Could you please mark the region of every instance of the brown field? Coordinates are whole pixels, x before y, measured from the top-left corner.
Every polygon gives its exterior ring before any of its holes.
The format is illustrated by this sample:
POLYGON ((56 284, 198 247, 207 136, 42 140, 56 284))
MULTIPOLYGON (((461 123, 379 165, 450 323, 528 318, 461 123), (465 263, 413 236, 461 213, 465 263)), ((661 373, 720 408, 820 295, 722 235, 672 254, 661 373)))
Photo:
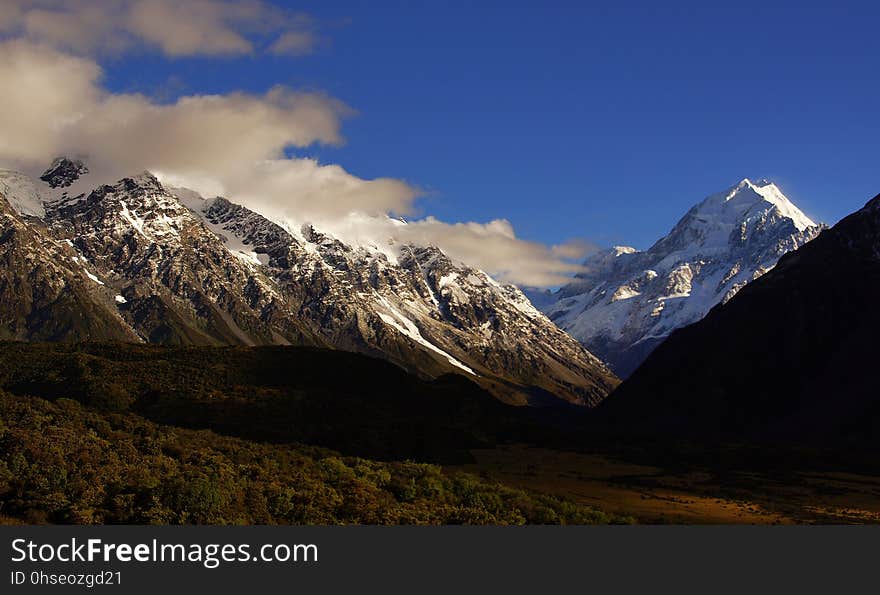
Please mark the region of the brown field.
POLYGON ((503 446, 498 448, 472 451, 477 463, 456 467, 505 484, 566 497, 611 513, 630 515, 642 523, 706 524, 880 523, 880 476, 824 472, 785 472, 784 478, 769 472, 730 472, 719 474, 704 470, 681 470, 634 464, 597 454, 585 454, 519 446, 503 446))

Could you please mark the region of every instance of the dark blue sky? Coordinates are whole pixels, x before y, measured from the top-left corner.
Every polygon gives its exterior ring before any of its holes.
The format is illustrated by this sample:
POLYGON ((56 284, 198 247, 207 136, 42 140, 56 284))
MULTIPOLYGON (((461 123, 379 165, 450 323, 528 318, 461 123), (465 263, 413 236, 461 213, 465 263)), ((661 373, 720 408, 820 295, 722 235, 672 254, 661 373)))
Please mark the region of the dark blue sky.
POLYGON ((110 89, 164 94, 167 100, 181 94, 243 90, 261 92, 277 83, 326 92, 359 111, 344 127, 347 145, 296 151, 344 166, 355 175, 399 177, 429 192, 420 202, 422 212, 448 221, 509 219, 522 237, 550 243, 581 237, 606 245, 625 242, 644 249, 670 228, 692 203, 745 177, 773 179, 808 215, 831 224, 880 191, 877 139, 880 134, 880 46, 876 43, 880 9, 877 4, 837 2, 815 7, 797 2, 433 2, 373 1, 275 2, 313 15, 325 40, 314 54, 300 58, 168 59, 153 55, 130 56, 105 63, 110 89))

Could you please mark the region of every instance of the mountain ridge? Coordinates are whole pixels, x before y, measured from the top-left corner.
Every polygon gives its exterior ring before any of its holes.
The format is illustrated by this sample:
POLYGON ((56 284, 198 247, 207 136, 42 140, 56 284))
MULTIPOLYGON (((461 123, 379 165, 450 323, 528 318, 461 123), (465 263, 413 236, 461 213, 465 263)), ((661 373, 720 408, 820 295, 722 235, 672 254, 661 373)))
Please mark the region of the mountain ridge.
POLYGON ((816 224, 793 205, 775 185, 765 180, 755 183, 746 178, 725 191, 710 195, 690 209, 665 236, 643 252, 623 245, 592 254, 584 263, 585 271, 551 296, 542 296, 543 311, 558 325, 586 345, 589 350, 607 361, 618 375, 624 378, 634 371, 647 355, 673 331, 701 319, 715 304, 726 302, 744 286, 769 271, 781 256, 815 238, 825 227, 816 224))
POLYGON ((880 292, 880 194, 814 240, 781 258, 777 266, 724 304, 717 305, 703 320, 674 332, 612 396, 599 413, 616 423, 646 434, 710 437, 715 440, 801 441, 836 446, 880 447, 875 439, 880 426, 876 384, 869 371, 875 363, 876 338, 880 332, 880 314, 875 301, 880 292))
MULTIPOLYGON (((554 397, 584 405, 595 405, 616 385, 616 379, 603 364, 539 313, 515 287, 500 285, 483 272, 452 261, 436 247, 401 246, 399 257, 391 261, 382 251, 345 244, 309 225, 293 231, 224 198, 204 199, 185 189, 167 189, 149 171, 78 194, 57 178, 64 172, 75 174, 77 190, 88 183, 87 167, 55 163, 46 176, 59 183, 51 190, 34 183, 44 216, 9 212, 23 230, 39 229, 66 251, 60 259, 77 264, 83 271, 68 270, 66 275, 86 284, 102 309, 110 305, 121 331, 107 338, 96 329, 75 340, 119 339, 119 334, 154 343, 205 345, 236 344, 247 345, 280 344, 311 345, 355 351, 382 357, 429 378, 455 371, 472 377, 504 401, 517 404, 553 403, 554 397)), ((8 338, 30 339, 26 326, 8 338)), ((16 188, 7 188, 2 194, 15 200, 16 188)), ((60 332, 49 340, 72 339, 60 332)), ((21 300, 12 292, 9 303, 21 300)))

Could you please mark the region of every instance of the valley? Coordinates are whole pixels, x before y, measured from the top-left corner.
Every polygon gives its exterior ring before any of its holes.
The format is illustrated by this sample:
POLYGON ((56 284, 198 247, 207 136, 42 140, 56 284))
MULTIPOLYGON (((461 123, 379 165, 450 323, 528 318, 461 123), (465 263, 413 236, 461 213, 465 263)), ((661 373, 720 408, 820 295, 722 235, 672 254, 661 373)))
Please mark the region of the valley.
POLYGON ((104 523, 111 522, 454 524, 584 523, 771 524, 880 523, 880 469, 870 451, 855 452, 745 444, 653 440, 602 430, 596 413, 507 406, 461 375, 425 381, 381 360, 344 352, 304 347, 171 347, 125 344, 0 343, 0 520, 4 522, 104 523))
POLYGON ((147 172, 96 187, 85 164, 61 158, 38 181, 15 171, 0 173, 0 523, 386 524, 804 524, 880 523, 880 467, 876 463, 877 393, 869 370, 880 325, 876 312, 880 196, 831 229, 812 223, 772 183, 745 181, 698 204, 646 253, 620 247, 587 258, 585 271, 556 293, 535 296, 546 316, 518 289, 451 258, 436 246, 347 244, 309 224, 272 220, 233 202, 164 184, 147 172))
POLYGON ((531 447, 526 445, 505 445, 498 448, 472 451, 477 462, 456 468, 508 485, 555 495, 614 514, 630 515, 637 523, 658 524, 880 524, 880 470, 869 472, 839 472, 779 465, 776 469, 722 468, 704 464, 669 464, 670 459, 652 464, 628 462, 619 454, 591 454, 531 447))

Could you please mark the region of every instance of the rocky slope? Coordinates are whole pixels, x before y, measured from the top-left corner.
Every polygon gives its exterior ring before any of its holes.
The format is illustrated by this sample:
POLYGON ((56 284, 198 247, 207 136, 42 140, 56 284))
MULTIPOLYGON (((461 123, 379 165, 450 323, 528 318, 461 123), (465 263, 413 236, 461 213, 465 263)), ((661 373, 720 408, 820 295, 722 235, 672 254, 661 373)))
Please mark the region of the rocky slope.
POLYGON ((330 344, 381 355, 406 366, 416 361, 416 369, 464 373, 514 402, 540 402, 554 394, 582 404, 595 405, 616 380, 600 362, 536 310, 516 287, 500 285, 481 271, 453 262, 436 247, 400 246, 392 251, 373 246, 349 246, 307 225, 298 230, 288 230, 247 209, 221 198, 204 201, 190 195, 188 206, 204 216, 209 226, 226 239, 229 248, 255 263, 259 261, 301 317, 316 322, 318 333, 330 344), (521 385, 533 387, 523 394, 521 385))
POLYGON ((879 448, 880 404, 874 370, 880 328, 880 195, 861 209, 798 250, 784 256, 776 267, 697 323, 673 333, 600 409, 626 427, 653 434, 739 439, 792 440, 838 446, 856 444, 879 448))
MULTIPOLYGON (((8 254, 2 273, 10 281, 1 315, 12 320, 33 316, 33 307, 19 290, 21 278, 34 277, 35 265, 22 254, 29 250, 37 260, 60 267, 58 286, 80 290, 58 290, 59 294, 83 297, 68 308, 84 321, 82 330, 37 333, 26 324, 7 325, 2 332, 11 338, 64 340, 124 339, 176 344, 296 344, 339 348, 379 356, 430 378, 452 371, 473 378, 505 401, 519 404, 567 401, 591 406, 599 402, 617 382, 611 371, 534 308, 517 288, 500 285, 484 273, 453 262, 435 247, 404 246, 384 247, 346 245, 310 226, 290 230, 221 197, 207 200, 183 189, 167 189, 148 172, 80 193, 88 179, 88 170, 82 163, 59 159, 38 182, 12 172, 0 172, 0 186, 6 226, 18 230, 19 242, 30 242, 28 249, 0 240, 0 249, 8 254), (92 310, 113 322, 96 322, 92 310)), ((29 293, 50 295, 48 282, 37 276, 29 293)))
POLYGON ((315 344, 313 335, 293 314, 272 284, 258 268, 231 256, 221 240, 208 230, 195 215, 165 190, 152 175, 144 174, 109 185, 101 186, 88 194, 64 198, 46 204, 46 219, 54 236, 70 241, 84 263, 90 263, 101 282, 118 290, 117 308, 130 326, 145 340, 151 342, 185 344, 253 344, 280 343, 315 344))
POLYGON ((542 309, 553 321, 587 346, 590 351, 606 361, 619 376, 626 377, 673 331, 701 319, 716 304, 726 302, 744 286, 772 269, 782 255, 803 245, 823 230, 795 207, 772 183, 765 181, 754 183, 747 179, 724 192, 710 196, 690 210, 667 235, 644 253, 628 247, 617 247, 592 255, 585 263, 586 271, 553 295, 543 297, 542 309))
POLYGON ((55 239, 40 220, 22 215, 5 200, 0 187, 0 306, 0 340, 86 340, 97 337, 115 340, 132 341, 137 340, 137 335, 124 321, 114 305, 112 293, 97 281, 85 262, 81 261, 75 249, 68 243, 55 239))

